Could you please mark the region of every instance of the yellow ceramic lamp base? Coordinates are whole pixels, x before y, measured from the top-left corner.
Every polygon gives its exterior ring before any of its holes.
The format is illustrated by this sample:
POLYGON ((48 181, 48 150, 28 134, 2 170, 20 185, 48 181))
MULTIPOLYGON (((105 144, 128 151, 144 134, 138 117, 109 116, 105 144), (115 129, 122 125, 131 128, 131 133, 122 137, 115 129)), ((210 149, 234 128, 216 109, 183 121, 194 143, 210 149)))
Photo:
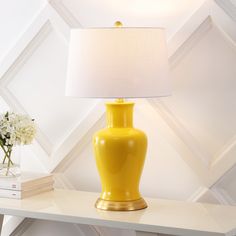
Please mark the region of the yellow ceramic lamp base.
POLYGON ((134 103, 130 102, 125 102, 122 100, 117 100, 116 102, 108 103, 106 104, 107 112, 107 128, 100 131, 95 134, 93 139, 95 156, 96 156, 96 162, 100 177, 102 186, 102 192, 100 197, 96 203, 96 207, 103 210, 123 210, 125 211, 142 209, 147 207, 147 205, 139 193, 139 183, 145 159, 147 144, 147 139, 145 134, 140 130, 133 128, 133 109, 134 103))

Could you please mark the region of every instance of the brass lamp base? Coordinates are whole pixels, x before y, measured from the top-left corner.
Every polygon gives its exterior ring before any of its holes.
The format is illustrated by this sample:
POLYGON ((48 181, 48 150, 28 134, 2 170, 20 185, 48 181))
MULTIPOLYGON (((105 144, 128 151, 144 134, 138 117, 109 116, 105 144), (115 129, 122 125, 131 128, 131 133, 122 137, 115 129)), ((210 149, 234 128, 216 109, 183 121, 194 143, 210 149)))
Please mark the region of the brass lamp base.
POLYGON ((147 204, 143 198, 137 199, 139 200, 127 201, 112 201, 104 200, 100 198, 99 197, 95 204, 95 207, 98 209, 110 211, 131 211, 140 210, 146 208, 147 208, 147 204))

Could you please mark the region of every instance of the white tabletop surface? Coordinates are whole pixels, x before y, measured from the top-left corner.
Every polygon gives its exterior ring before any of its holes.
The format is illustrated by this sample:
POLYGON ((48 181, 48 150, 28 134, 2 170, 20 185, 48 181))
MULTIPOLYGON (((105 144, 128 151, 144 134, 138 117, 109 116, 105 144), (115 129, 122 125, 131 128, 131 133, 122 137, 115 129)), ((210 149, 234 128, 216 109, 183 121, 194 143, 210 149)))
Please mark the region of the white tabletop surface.
POLYGON ((77 223, 95 225, 107 226, 116 228, 131 229, 139 231, 162 233, 187 236, 216 236, 221 235, 236 236, 236 207, 210 204, 195 203, 158 199, 145 198, 149 207, 143 210, 131 212, 111 212, 94 209, 94 204, 99 194, 96 193, 57 189, 53 191, 45 193, 21 200, 17 200, 0 198, 0 214, 13 215, 41 219, 77 223))

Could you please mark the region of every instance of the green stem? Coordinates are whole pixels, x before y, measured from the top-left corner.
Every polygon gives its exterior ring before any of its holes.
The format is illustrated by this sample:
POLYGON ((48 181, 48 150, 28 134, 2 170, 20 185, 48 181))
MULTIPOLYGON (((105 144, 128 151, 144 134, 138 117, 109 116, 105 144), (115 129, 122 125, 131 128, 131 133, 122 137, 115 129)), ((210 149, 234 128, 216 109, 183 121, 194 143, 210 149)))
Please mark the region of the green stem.
POLYGON ((3 160, 3 164, 4 164, 7 157, 5 153, 5 155, 3 160))
POLYGON ((5 150, 4 145, 0 143, 0 145, 5 154, 6 156, 8 152, 8 151, 5 150))
POLYGON ((11 154, 10 155, 10 150, 12 150, 12 148, 10 146, 6 152, 9 154, 7 155, 6 153, 3 160, 3 165, 5 162, 7 157, 9 160, 9 158, 11 154))
POLYGON ((12 147, 10 147, 9 150, 8 159, 11 165, 12 164, 13 166, 13 163, 11 159, 12 147))
POLYGON ((11 162, 11 159, 9 158, 7 166, 7 170, 5 175, 8 176, 9 171, 11 162))
POLYGON ((13 163, 11 159, 12 147, 13 146, 9 146, 7 151, 5 150, 4 145, 3 146, 0 142, 0 145, 5 154, 3 161, 3 165, 5 163, 6 157, 8 159, 8 163, 11 163, 8 165, 12 164, 13 166, 13 163))

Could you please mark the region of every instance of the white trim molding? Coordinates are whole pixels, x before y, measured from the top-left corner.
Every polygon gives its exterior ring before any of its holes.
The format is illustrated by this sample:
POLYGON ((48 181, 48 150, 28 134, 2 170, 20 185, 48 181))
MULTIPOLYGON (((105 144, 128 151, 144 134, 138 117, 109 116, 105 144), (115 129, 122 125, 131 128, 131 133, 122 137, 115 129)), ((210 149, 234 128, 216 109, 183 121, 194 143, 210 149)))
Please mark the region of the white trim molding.
MULTIPOLYGON (((189 199, 189 201, 198 201, 208 194, 223 204, 235 204, 235 202, 224 189, 217 186, 226 173, 236 165, 236 142, 234 138, 227 143, 217 154, 213 162, 207 153, 206 150, 202 149, 191 133, 178 119, 163 101, 159 101, 155 99, 145 100, 147 108, 151 111, 155 111, 158 117, 157 122, 162 122, 163 126, 162 128, 168 139, 175 148, 186 163, 200 180, 202 185, 189 199)), ((41 43, 45 40, 53 29, 64 38, 64 42, 68 44, 70 29, 81 27, 81 25, 77 18, 66 7, 61 0, 50 0, 44 8, 33 20, 31 24, 18 41, 17 43, 1 62, 0 71, 0 92, 3 98, 12 109, 18 111, 27 113, 23 106, 10 91, 7 87, 14 76, 34 52, 41 43)), ((172 68, 179 63, 181 59, 205 33, 213 27, 216 27, 229 45, 235 50, 236 32, 236 22, 235 5, 229 0, 206 0, 203 4, 187 21, 168 41, 169 57, 172 68)), ((53 146, 47 137, 39 127, 38 137, 33 149, 39 159, 47 171, 55 173, 57 183, 60 187, 74 189, 74 187, 63 173, 67 168, 88 145, 91 140, 92 133, 104 125, 104 110, 102 102, 98 102, 68 136, 57 146, 53 146)), ((79 232, 93 232, 94 235, 109 235, 109 230, 105 233, 97 228, 83 230, 79 225, 79 232)), ((26 219, 23 224, 15 231, 22 232, 22 228, 26 228, 28 224, 26 219)))
POLYGON ((236 21, 236 5, 230 0, 215 0, 216 3, 231 17, 232 17, 233 20, 236 21))

